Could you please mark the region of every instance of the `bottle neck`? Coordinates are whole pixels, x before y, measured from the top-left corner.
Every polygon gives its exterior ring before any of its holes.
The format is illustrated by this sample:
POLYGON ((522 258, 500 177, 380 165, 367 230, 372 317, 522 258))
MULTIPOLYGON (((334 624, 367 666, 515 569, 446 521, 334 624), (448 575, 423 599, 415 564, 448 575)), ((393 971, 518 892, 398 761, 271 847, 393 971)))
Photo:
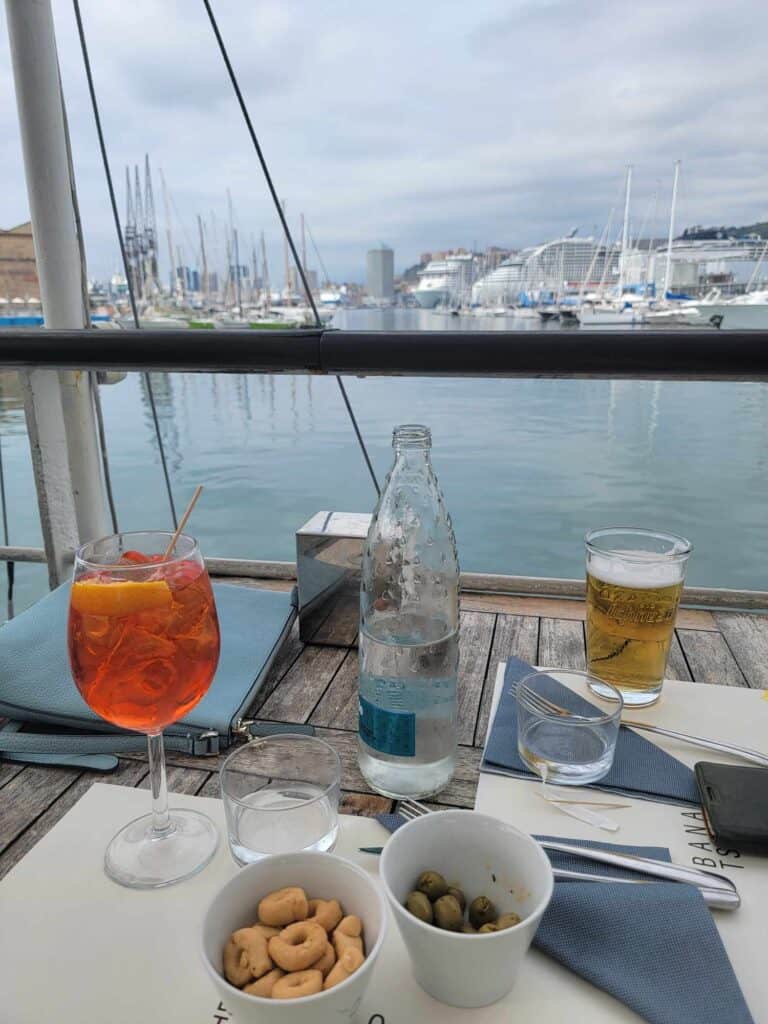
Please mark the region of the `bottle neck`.
POLYGON ((415 466, 429 462, 431 445, 431 434, 428 428, 418 424, 405 424, 394 429, 393 436, 393 445, 396 463, 415 466))

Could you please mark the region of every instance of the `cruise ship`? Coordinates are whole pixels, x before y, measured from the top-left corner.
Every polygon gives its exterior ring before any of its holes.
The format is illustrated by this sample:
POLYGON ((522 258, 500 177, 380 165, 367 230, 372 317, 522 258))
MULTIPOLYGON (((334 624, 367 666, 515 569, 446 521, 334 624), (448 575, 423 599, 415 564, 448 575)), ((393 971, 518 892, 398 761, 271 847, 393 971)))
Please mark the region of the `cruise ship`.
POLYGON ((490 273, 474 284, 472 291, 472 303, 481 306, 536 304, 541 301, 553 304, 556 298, 583 289, 614 285, 618 275, 618 263, 616 251, 610 247, 601 246, 592 238, 579 238, 572 235, 525 249, 506 260, 490 273))
POLYGON ((411 294, 421 308, 433 309, 439 306, 458 306, 468 303, 473 282, 475 261, 472 253, 452 253, 443 258, 431 260, 418 275, 419 283, 411 294))

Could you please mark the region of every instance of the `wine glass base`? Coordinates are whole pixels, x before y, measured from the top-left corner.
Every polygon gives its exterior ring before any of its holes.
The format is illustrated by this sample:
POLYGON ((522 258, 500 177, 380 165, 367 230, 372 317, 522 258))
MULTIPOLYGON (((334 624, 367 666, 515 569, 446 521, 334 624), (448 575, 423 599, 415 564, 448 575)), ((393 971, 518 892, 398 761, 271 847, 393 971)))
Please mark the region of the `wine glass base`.
POLYGON ((152 832, 153 819, 151 814, 144 815, 130 822, 114 836, 106 850, 104 863, 106 874, 117 883, 126 887, 146 889, 172 885, 194 875, 209 863, 217 849, 219 837, 217 828, 208 816, 197 811, 182 809, 170 809, 171 827, 167 833, 157 836, 152 832))

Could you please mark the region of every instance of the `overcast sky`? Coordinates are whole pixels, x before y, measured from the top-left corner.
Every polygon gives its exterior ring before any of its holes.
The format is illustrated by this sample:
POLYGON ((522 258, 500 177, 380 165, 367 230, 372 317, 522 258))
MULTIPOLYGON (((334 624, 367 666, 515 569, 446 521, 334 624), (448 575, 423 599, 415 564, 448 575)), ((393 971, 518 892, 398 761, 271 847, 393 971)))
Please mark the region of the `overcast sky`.
MULTIPOLYGON (((763 0, 649 0, 642 4, 618 0, 213 0, 273 176, 296 230, 303 210, 330 274, 340 280, 363 280, 366 249, 383 240, 394 248, 396 271, 414 262, 422 251, 465 245, 523 246, 578 228, 581 234, 599 233, 612 205, 619 203, 625 164, 636 168, 632 220, 636 231, 660 182, 658 234, 665 234, 674 159, 683 160, 677 223, 745 223, 768 218, 768 4, 763 0)), ((282 252, 278 226, 205 14, 199 0, 80 0, 110 154, 124 208, 124 167, 151 156, 161 237, 165 222, 158 178, 162 167, 173 202, 175 239, 188 263, 196 263, 196 214, 201 213, 213 235, 213 210, 221 232, 230 187, 241 241, 265 230, 273 280, 282 280, 282 252)), ((117 268, 118 259, 70 0, 53 0, 90 274, 101 277, 117 268)), ((0 4, 0 226, 11 227, 28 216, 4 13, 0 4)))

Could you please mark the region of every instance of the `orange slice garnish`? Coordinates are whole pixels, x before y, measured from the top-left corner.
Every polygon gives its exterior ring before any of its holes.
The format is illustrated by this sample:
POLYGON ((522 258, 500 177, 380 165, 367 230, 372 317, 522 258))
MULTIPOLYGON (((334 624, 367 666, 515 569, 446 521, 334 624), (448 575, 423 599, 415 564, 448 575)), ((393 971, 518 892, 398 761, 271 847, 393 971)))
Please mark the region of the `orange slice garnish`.
POLYGON ((90 580, 73 583, 71 591, 71 606, 81 614, 112 616, 124 616, 136 613, 170 607, 172 600, 172 594, 168 584, 163 580, 147 581, 124 581, 102 582, 90 580))

